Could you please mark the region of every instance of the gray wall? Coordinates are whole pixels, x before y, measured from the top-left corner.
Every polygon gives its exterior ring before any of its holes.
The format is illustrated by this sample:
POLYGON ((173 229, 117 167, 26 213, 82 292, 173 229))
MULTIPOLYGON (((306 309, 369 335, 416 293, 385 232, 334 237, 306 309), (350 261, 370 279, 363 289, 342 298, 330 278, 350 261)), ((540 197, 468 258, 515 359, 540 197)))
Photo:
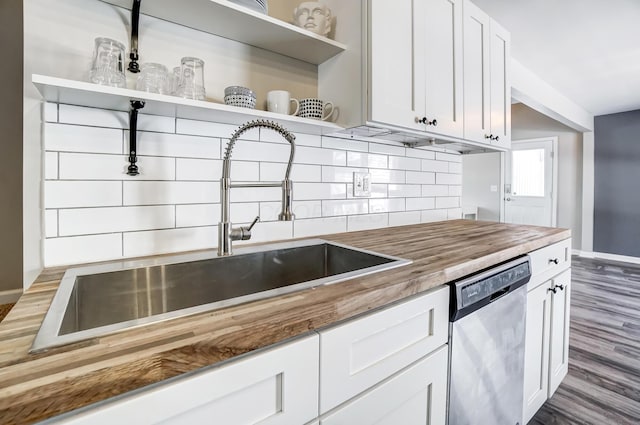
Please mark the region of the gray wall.
POLYGON ((1 0, 0 5, 0 44, 5 62, 0 69, 0 81, 2 81, 2 96, 0 102, 0 136, 2 151, 0 159, 0 303, 7 301, 3 292, 22 288, 23 247, 22 238, 22 160, 22 105, 23 69, 23 17, 21 0, 1 0))
POLYGON ((559 122, 534 110, 523 104, 513 104, 512 109, 512 140, 519 140, 558 136, 558 151, 557 155, 558 167, 558 191, 557 226, 572 229, 572 243, 574 248, 580 249, 582 245, 582 159, 583 155, 582 144, 582 134, 559 122))
POLYGON ((594 251, 636 257, 640 257, 640 110, 595 117, 595 189, 594 212, 594 251))
POLYGON ((501 159, 500 153, 485 153, 481 154, 462 155, 463 167, 462 206, 478 206, 478 220, 494 221, 496 222, 500 221, 500 213, 501 195, 500 191, 501 159), (495 186, 499 189, 495 192, 491 191, 491 186, 495 186))

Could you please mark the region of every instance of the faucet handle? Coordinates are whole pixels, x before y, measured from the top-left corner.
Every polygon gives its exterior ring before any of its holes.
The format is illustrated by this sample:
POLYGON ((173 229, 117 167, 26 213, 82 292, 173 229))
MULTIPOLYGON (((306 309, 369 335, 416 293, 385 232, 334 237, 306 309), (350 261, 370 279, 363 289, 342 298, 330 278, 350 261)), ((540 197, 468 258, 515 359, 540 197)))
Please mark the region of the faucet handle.
POLYGON ((258 216, 256 216, 256 217, 249 227, 246 229, 250 232, 253 227, 254 227, 256 223, 260 221, 260 217, 258 216))

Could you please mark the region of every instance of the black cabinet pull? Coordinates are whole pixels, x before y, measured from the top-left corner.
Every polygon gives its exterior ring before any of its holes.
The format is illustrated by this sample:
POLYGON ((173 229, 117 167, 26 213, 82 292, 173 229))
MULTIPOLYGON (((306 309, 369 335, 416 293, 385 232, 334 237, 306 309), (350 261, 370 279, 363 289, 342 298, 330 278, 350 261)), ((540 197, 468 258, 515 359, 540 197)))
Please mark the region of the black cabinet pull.
POLYGON ((548 262, 549 264, 554 263, 556 265, 560 264, 559 263, 559 259, 557 258, 553 258, 555 259, 549 259, 548 262))
POLYGON ((547 292, 553 292, 555 295, 557 292, 557 288, 555 287, 551 288, 549 288, 548 287, 547 292))
POLYGON ((437 120, 435 119, 431 121, 429 121, 428 120, 427 125, 437 126, 437 120))
POLYGON ((555 288, 560 289, 562 292, 564 289, 564 285, 555 285, 555 288))
POLYGON ((487 135, 485 134, 484 138, 486 139, 493 140, 493 135, 487 135))

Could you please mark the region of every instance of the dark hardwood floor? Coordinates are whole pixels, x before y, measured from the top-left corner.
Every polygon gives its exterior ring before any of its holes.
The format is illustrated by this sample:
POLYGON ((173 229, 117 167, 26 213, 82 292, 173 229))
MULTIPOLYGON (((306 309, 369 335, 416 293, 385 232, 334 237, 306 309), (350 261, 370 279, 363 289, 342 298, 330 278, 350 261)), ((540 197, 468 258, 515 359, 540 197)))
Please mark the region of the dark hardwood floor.
POLYGON ((584 425, 640 425, 640 265, 582 258, 573 256, 572 281, 573 286, 571 310, 569 364, 569 373, 555 394, 545 404, 528 425, 584 425))

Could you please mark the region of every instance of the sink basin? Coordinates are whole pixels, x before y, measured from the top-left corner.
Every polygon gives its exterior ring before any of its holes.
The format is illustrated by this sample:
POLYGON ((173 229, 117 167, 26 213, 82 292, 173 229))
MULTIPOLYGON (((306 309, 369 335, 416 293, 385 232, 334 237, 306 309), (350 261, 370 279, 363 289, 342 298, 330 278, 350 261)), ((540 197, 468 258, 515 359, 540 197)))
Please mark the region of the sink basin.
POLYGON ((211 252, 165 257, 159 260, 146 260, 134 262, 124 262, 70 269, 66 272, 30 351, 37 352, 53 347, 103 335, 124 329, 289 293, 322 285, 326 285, 408 264, 410 261, 318 239, 313 239, 247 248, 238 248, 233 256, 220 257, 211 252))

